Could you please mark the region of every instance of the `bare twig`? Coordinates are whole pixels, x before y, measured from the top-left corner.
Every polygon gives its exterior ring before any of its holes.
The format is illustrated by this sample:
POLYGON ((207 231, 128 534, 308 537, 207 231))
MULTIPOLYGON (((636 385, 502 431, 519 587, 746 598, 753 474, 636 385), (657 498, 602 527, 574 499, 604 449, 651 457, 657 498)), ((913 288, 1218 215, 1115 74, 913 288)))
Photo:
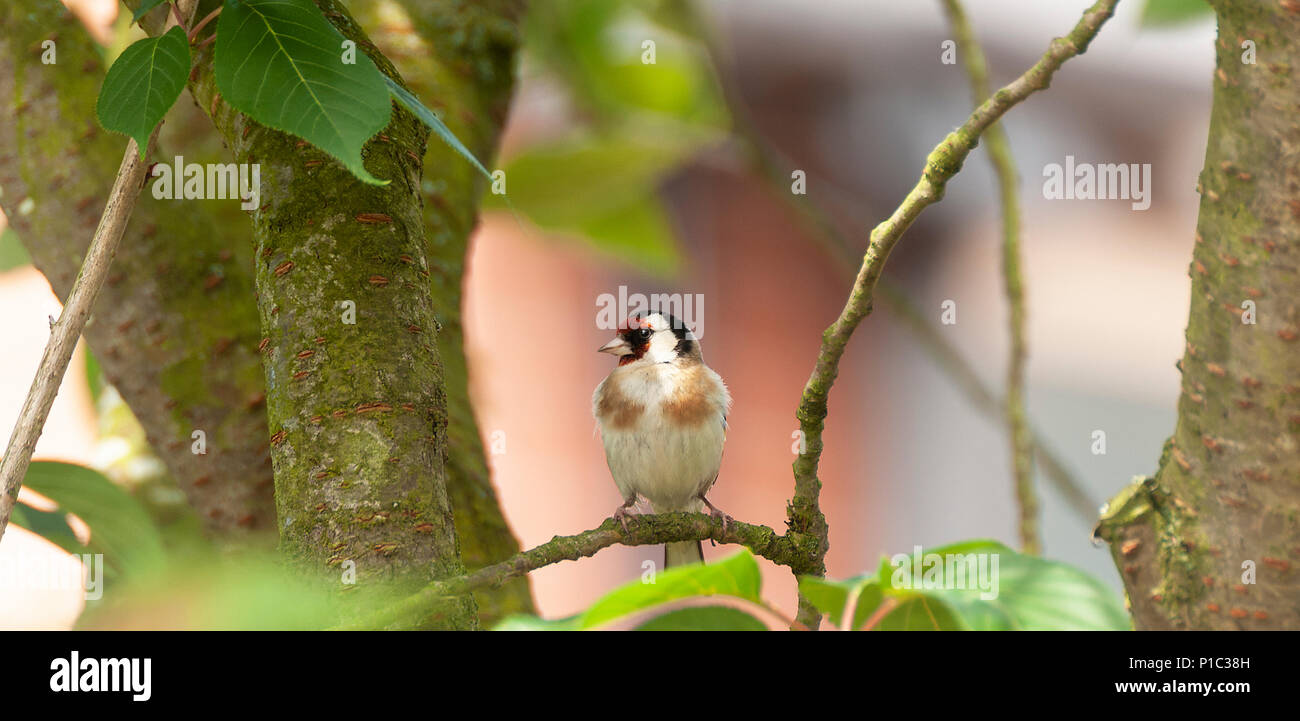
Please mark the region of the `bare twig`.
MULTIPOLYGON (((1027 348, 1025 336, 1025 305, 1022 275, 1020 271, 1020 218, 1017 191, 1017 173, 1005 130, 1000 123, 994 123, 985 132, 989 157, 998 178, 1003 224, 1002 269, 1005 291, 1009 305, 1009 327, 1010 347, 1005 404, 1005 415, 1010 437, 1013 476, 1018 509, 1020 538, 1023 551, 1029 554, 1040 554, 1039 503, 1033 481, 1033 444, 1026 418, 1024 399, 1025 371, 1027 348)), ((985 58, 959 0, 942 0, 962 55, 976 105, 983 103, 991 94, 985 58)))
MULTIPOLYGON (((1090 8, 1067 36, 1053 40, 1047 52, 1034 66, 980 105, 959 128, 948 135, 929 155, 920 179, 891 216, 872 231, 868 248, 849 297, 837 320, 825 331, 816 364, 803 393, 797 413, 806 449, 794 462, 795 493, 788 507, 790 534, 813 548, 820 559, 828 548, 826 521, 819 505, 821 483, 817 475, 829 394, 838 372, 838 364, 853 332, 871 309, 872 293, 892 249, 922 210, 941 199, 948 180, 954 176, 985 130, 1006 112, 1034 92, 1048 86, 1052 76, 1066 60, 1081 53, 1111 15, 1118 0, 1100 0, 1090 8)), ((819 625, 820 613, 801 596, 799 620, 813 629, 819 625)))
MULTIPOLYGON (((52 325, 50 338, 0 464, 0 538, 2 538, 37 441, 41 433, 81 332, 85 325, 95 300, 108 274, 108 270, 144 182, 147 165, 142 159, 136 143, 134 139, 128 142, 116 179, 81 269, 58 320, 52 325)), ((159 130, 156 126, 149 140, 150 151, 159 130)))

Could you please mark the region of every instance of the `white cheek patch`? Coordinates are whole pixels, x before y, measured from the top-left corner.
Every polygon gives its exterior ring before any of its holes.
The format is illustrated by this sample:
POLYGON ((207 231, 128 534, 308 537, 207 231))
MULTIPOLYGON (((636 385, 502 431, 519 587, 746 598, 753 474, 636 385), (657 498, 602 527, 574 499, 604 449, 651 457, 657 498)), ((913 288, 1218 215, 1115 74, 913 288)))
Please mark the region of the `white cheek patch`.
POLYGON ((655 332, 651 338, 645 357, 654 362, 670 362, 676 358, 677 339, 671 330, 655 332))

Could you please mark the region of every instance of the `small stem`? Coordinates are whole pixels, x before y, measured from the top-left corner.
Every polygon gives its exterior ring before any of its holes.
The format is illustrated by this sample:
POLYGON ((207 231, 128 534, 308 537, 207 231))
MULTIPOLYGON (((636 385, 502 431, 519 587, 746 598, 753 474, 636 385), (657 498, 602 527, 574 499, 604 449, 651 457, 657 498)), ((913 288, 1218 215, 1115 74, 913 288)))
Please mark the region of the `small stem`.
MULTIPOLYGON (((53 325, 43 356, 0 463, 0 539, 4 535, 18 492, 30 463, 32 455, 81 333, 88 319, 95 300, 106 279, 110 265, 144 182, 147 166, 133 138, 128 143, 113 186, 79 274, 58 319, 53 325)), ((149 151, 157 135, 159 125, 149 137, 149 151)))
POLYGON ((169 7, 177 25, 181 27, 184 31, 186 28, 186 21, 182 16, 180 8, 178 6, 178 2, 173 3, 169 1, 169 7))
POLYGON ((190 43, 193 43, 198 34, 203 28, 220 14, 224 6, 218 6, 195 25, 189 32, 187 36, 190 43))

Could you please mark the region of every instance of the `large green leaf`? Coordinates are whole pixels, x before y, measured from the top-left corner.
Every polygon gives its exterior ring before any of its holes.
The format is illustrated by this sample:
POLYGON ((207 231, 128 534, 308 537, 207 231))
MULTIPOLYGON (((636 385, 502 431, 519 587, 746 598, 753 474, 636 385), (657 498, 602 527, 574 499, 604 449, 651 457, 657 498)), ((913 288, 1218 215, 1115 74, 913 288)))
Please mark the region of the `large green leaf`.
POLYGON ((860 628, 886 604, 890 606, 871 624, 873 629, 890 630, 1126 630, 1131 624, 1117 594, 1097 580, 1067 564, 1022 554, 994 541, 978 540, 923 550, 922 557, 931 553, 953 561, 954 569, 964 559, 983 556, 986 570, 992 572, 992 558, 997 557, 996 584, 981 588, 974 580, 958 581, 945 573, 934 588, 926 588, 924 582, 908 588, 907 576, 884 558, 876 575, 836 582, 806 577, 800 580, 800 591, 838 626, 852 590, 861 588, 854 616, 853 628, 860 628))
POLYGON ((125 134, 136 140, 141 159, 145 155, 149 136, 179 96, 186 83, 191 65, 188 41, 184 31, 177 26, 160 36, 139 40, 127 48, 117 59, 107 73, 96 104, 97 117, 104 128, 125 134))
POLYGON ((365 170, 361 153, 365 142, 388 124, 391 114, 391 103, 383 74, 363 52, 355 53, 355 63, 344 63, 343 37, 309 0, 226 0, 218 23, 214 72, 217 85, 225 101, 261 124, 299 136, 338 159, 359 179, 372 184, 385 184, 365 170))
MULTIPOLYGON (((59 505, 61 513, 73 513, 90 527, 90 542, 84 549, 68 548, 74 552, 103 553, 109 567, 127 574, 147 574, 158 569, 163 562, 163 550, 160 535, 151 518, 138 502, 103 475, 89 468, 60 462, 39 461, 32 462, 22 484, 48 497, 59 505)), ((31 518, 34 509, 25 509, 27 517, 31 518)), ((61 539, 51 538, 58 544, 61 539)))
POLYGON ((677 599, 693 596, 729 595, 760 603, 761 573, 751 552, 743 550, 719 562, 668 569, 656 575, 652 584, 638 580, 620 587, 596 602, 583 614, 579 626, 584 629, 594 627, 626 615, 677 599))

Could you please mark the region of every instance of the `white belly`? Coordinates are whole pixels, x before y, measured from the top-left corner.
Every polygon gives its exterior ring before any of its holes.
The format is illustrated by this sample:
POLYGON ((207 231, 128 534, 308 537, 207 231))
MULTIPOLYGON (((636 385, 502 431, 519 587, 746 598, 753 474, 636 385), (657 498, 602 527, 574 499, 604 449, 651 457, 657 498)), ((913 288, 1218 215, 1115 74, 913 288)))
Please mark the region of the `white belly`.
POLYGON ((652 504, 654 512, 695 511, 703 508, 698 499, 715 481, 720 467, 726 431, 720 418, 689 429, 674 429, 664 423, 658 409, 648 409, 635 425, 625 429, 602 428, 602 439, 611 473, 624 499, 638 493, 652 504))

